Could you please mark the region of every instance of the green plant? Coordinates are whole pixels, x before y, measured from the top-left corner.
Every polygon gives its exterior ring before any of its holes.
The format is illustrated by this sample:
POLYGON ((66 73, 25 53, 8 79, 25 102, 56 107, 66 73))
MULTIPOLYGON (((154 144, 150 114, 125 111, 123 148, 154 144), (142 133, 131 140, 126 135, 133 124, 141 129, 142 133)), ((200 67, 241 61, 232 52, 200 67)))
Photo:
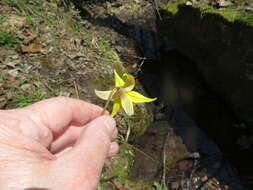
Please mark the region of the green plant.
POLYGON ((8 4, 10 6, 14 7, 19 11, 25 13, 26 15, 29 14, 34 15, 38 15, 39 11, 40 13, 41 6, 37 6, 41 4, 41 2, 39 2, 36 0, 32 1, 32 3, 26 0, 4 0, 4 3, 8 4))
POLYGON ((45 95, 46 94, 44 94, 40 91, 36 91, 33 95, 33 101, 36 102, 34 101, 39 101, 45 99, 46 98, 45 95))
POLYGON ((54 15, 48 14, 52 8, 54 8, 50 3, 46 1, 36 0, 31 1, 27 0, 4 0, 3 2, 11 7, 15 8, 16 10, 17 11, 23 14, 23 16, 25 16, 27 20, 30 24, 35 26, 38 21, 38 19, 40 23, 42 21, 49 25, 55 25, 56 23, 56 16, 54 15))
POLYGON ((4 17, 0 15, 0 24, 4 22, 5 21, 5 17, 4 17))
POLYGON ((103 183, 99 183, 98 188, 98 190, 104 190, 104 186, 103 183))
POLYGON ((16 106, 17 107, 24 107, 31 104, 41 100, 45 99, 46 97, 43 93, 39 91, 36 91, 31 94, 20 94, 22 93, 17 94, 12 97, 12 101, 16 106))
POLYGON ((15 35, 2 30, 0 30, 0 46, 2 46, 6 48, 15 48, 20 42, 21 41, 17 39, 15 35))
POLYGON ((31 101, 27 96, 23 95, 15 95, 13 98, 13 102, 17 104, 15 105, 18 107, 24 107, 32 103, 31 101))
POLYGON ((61 0, 61 2, 64 7, 64 8, 68 10, 71 6, 71 0, 61 0))

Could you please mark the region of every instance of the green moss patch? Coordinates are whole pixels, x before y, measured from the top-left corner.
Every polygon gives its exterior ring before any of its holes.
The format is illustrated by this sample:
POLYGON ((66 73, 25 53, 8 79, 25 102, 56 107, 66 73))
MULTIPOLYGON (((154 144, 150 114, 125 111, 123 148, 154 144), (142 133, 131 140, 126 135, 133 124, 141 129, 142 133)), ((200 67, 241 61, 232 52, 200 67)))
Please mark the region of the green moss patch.
POLYGON ((179 9, 179 6, 185 4, 186 2, 186 0, 180 0, 178 1, 169 3, 162 8, 162 9, 167 11, 173 15, 177 14, 179 9))
MULTIPOLYGON (((223 8, 218 9, 212 6, 205 4, 193 4, 192 7, 199 10, 204 17, 206 13, 207 14, 214 14, 222 16, 224 18, 230 22, 241 22, 246 24, 250 26, 253 26, 253 11, 248 12, 241 8, 230 6, 232 7, 223 8)), ((176 2, 169 3, 163 7, 163 10, 165 10, 169 12, 170 14, 175 15, 177 14, 180 8, 180 6, 186 6, 186 0, 180 0, 176 2)))

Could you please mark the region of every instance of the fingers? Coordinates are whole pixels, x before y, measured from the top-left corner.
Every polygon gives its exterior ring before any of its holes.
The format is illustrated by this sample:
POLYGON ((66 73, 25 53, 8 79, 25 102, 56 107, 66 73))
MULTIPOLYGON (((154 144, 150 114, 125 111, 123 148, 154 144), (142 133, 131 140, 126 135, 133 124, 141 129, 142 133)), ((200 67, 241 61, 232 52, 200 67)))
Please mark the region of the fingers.
POLYGON ((56 97, 58 98, 53 98, 38 102, 20 110, 26 113, 31 113, 30 117, 36 122, 44 125, 50 129, 53 133, 54 137, 58 137, 60 135, 71 125, 80 126, 84 125, 95 118, 101 115, 103 109, 98 106, 80 100, 64 97, 56 97))
MULTIPOLYGON (((85 127, 75 127, 71 126, 73 127, 68 128, 63 135, 58 138, 53 142, 51 144, 49 149, 51 153, 55 154, 62 151, 67 148, 74 145, 80 136, 84 128, 85 127)), ((115 139, 117 138, 118 132, 119 131, 115 130, 112 136, 113 141, 115 139)), ((115 148, 114 146, 113 148, 115 148)))
POLYGON ((80 137, 76 143, 70 151, 66 154, 64 154, 62 159, 66 162, 71 163, 70 169, 78 171, 84 171, 91 172, 93 175, 98 177, 100 174, 106 158, 108 155, 112 155, 116 153, 118 149, 116 143, 111 143, 114 137, 117 132, 115 121, 114 119, 108 116, 101 116, 88 124, 84 129, 80 137))
POLYGON ((118 143, 114 142, 113 141, 110 145, 110 148, 107 154, 107 158, 108 156, 109 158, 114 156, 118 153, 119 149, 119 147, 118 143))
POLYGON ((63 135, 58 138, 53 142, 51 143, 50 150, 53 154, 60 152, 65 149, 69 147, 74 145, 77 140, 80 136, 82 132, 84 127, 71 127, 67 129, 63 135))
MULTIPOLYGON (((107 159, 110 159, 117 154, 119 150, 119 146, 118 143, 114 142, 113 141, 110 145, 110 148, 106 156, 107 159)), ((71 146, 67 146, 69 147, 65 147, 64 149, 61 149, 54 154, 57 157, 59 157, 68 152, 74 147, 71 146)))

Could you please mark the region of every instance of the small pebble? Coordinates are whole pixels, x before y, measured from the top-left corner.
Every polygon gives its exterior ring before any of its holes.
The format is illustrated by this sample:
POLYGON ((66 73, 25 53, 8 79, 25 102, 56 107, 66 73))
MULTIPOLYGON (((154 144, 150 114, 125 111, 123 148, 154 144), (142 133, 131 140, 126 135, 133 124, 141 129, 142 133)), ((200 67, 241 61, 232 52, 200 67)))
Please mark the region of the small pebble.
POLYGON ((192 6, 194 4, 190 1, 187 1, 186 4, 188 6, 192 6))

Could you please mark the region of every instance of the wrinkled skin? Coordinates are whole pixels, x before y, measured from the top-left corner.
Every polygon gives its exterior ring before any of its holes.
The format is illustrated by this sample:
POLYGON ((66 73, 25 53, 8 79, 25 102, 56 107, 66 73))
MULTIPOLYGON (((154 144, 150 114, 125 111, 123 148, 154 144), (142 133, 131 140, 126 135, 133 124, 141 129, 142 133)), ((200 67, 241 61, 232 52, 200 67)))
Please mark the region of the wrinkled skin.
POLYGON ((113 142, 117 135, 117 131, 114 119, 105 115, 101 116, 102 110, 100 107, 80 100, 62 97, 58 97, 42 101, 21 109, 0 111, 0 189, 7 190, 33 190, 37 189, 44 190, 92 190, 97 189, 98 183, 102 168, 106 159, 109 159, 117 153, 118 149, 118 144, 113 142))

